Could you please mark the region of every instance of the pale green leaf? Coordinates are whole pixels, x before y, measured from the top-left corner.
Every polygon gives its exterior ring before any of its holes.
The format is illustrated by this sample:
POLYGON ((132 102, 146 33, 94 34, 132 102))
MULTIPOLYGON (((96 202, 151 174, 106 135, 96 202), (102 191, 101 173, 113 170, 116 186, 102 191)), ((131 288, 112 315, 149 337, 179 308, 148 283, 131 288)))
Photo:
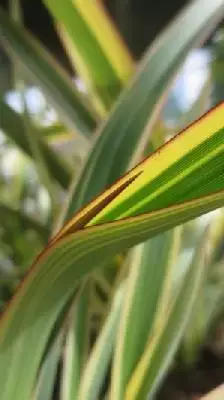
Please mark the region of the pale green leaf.
POLYGON ((113 365, 112 384, 112 398, 123 399, 126 386, 137 364, 152 333, 152 329, 155 319, 163 319, 166 312, 161 305, 161 297, 166 288, 166 300, 165 298, 166 307, 170 299, 169 288, 166 281, 171 281, 171 273, 179 247, 177 237, 179 232, 175 231, 167 232, 148 241, 147 243, 139 245, 130 252, 130 271, 128 276, 123 308, 119 328, 113 365))
POLYGON ((80 279, 97 267, 101 262, 109 259, 123 249, 134 245, 190 219, 203 214, 224 204, 224 191, 181 205, 172 207, 150 214, 89 228, 70 234, 58 241, 54 242, 39 256, 11 302, 1 320, 0 333, 0 349, 1 353, 0 366, 0 380, 2 400, 12 400, 16 398, 20 400, 29 400, 39 364, 50 333, 57 317, 74 290, 80 279), (29 342, 29 349, 26 347, 29 342))
POLYGON ((128 400, 148 398, 150 399, 154 398, 158 386, 171 363, 173 359, 185 329, 192 310, 193 305, 196 300, 198 291, 204 271, 206 259, 205 256, 205 241, 206 231, 201 240, 197 246, 193 259, 183 279, 176 297, 174 301, 170 304, 170 308, 162 324, 159 329, 155 326, 154 334, 152 335, 141 359, 130 380, 123 398, 128 400))
POLYGON ((122 94, 114 109, 108 119, 102 126, 97 139, 80 175, 79 180, 75 179, 71 188, 66 208, 60 220, 68 219, 81 207, 86 204, 108 186, 120 177, 127 169, 130 163, 133 167, 133 157, 138 146, 142 147, 142 140, 147 143, 150 137, 150 129, 158 116, 166 91, 190 50, 195 47, 208 36, 222 16, 224 9, 223 0, 197 0, 186 8, 158 38, 146 54, 137 74, 129 86, 122 94), (147 132, 142 133, 147 126, 147 132))
POLYGON ((88 281, 80 290, 74 301, 68 316, 68 330, 66 335, 65 346, 63 357, 63 365, 61 389, 61 400, 72 400, 77 398, 77 394, 80 383, 81 375, 82 370, 86 361, 89 344, 89 323, 90 313, 89 306, 90 300, 91 286, 88 281))
POLYGON ((84 81, 89 92, 97 97, 97 104, 99 101, 103 113, 109 110, 120 93, 121 90, 134 71, 134 64, 130 55, 115 28, 104 9, 103 5, 99 1, 94 2, 74 0, 64 0, 63 3, 50 0, 45 0, 45 3, 56 21, 59 33, 64 43, 70 58, 75 68, 79 75, 84 81))
POLYGON ((112 355, 112 351, 115 344, 115 340, 117 333, 121 311, 122 306, 123 304, 124 290, 126 286, 122 284, 116 292, 114 296, 113 303, 107 317, 105 322, 90 354, 85 369, 84 369, 80 385, 80 389, 78 395, 79 400, 97 400, 104 381, 106 372, 107 372, 112 355))

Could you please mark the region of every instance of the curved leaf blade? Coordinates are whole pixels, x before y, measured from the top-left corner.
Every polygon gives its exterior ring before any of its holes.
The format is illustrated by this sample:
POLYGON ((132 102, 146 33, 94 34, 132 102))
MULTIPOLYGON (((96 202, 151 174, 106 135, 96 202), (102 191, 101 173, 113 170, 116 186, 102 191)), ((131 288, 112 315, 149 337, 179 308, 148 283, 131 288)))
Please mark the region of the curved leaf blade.
POLYGON ((178 71, 189 51, 203 41, 222 17, 224 10, 223 1, 197 0, 184 9, 158 39, 149 50, 141 64, 138 72, 129 86, 122 94, 110 116, 100 129, 99 136, 81 173, 78 182, 73 185, 67 207, 63 217, 68 220, 81 207, 85 205, 109 185, 119 178, 127 169, 138 146, 144 141, 149 139, 150 129, 158 116, 165 93, 175 75, 178 71), (148 134, 143 134, 144 129, 148 130, 148 134))
POLYGON ((108 315, 100 333, 89 356, 88 361, 83 372, 79 390, 78 397, 81 400, 97 400, 99 397, 99 393, 104 381, 106 372, 108 368, 110 360, 112 356, 112 352, 119 324, 119 320, 122 306, 123 302, 122 302, 124 294, 124 285, 121 285, 116 292, 111 309, 108 315))
POLYGON ((90 313, 89 309, 91 286, 87 281, 83 287, 81 287, 80 291, 72 305, 71 309, 68 316, 68 328, 65 340, 65 347, 63 357, 62 383, 61 388, 61 400, 72 400, 76 398, 80 382, 81 373, 86 362, 88 347, 88 336, 90 321, 90 313))
MULTIPOLYGON (((121 205, 123 200, 127 201, 127 192, 130 197, 135 194, 134 187, 136 183, 136 192, 147 184, 155 173, 155 162, 158 175, 168 166, 174 165, 178 156, 175 151, 183 141, 187 141, 188 147, 198 146, 198 140, 204 144, 208 138, 213 141, 211 146, 206 146, 207 153, 201 159, 205 161, 200 172, 202 176, 213 156, 215 151, 220 155, 224 151, 223 135, 221 142, 216 140, 217 134, 223 127, 223 103, 181 134, 154 153, 130 172, 123 178, 77 214, 49 244, 43 253, 39 256, 12 300, 2 318, 0 329, 0 349, 1 353, 0 368, 0 385, 2 389, 2 400, 12 400, 16 396, 18 400, 28 400, 30 396, 41 357, 52 327, 63 306, 73 293, 78 281, 91 271, 103 261, 107 260, 118 252, 123 250, 173 227, 224 205, 224 179, 223 170, 224 156, 220 157, 220 165, 221 169, 219 185, 215 194, 201 187, 201 197, 195 199, 189 196, 188 202, 176 193, 177 200, 174 205, 165 208, 167 204, 166 191, 164 197, 164 209, 150 211, 151 198, 147 190, 142 193, 145 197, 144 209, 140 208, 142 215, 136 215, 135 210, 129 208, 129 218, 120 219, 119 209, 115 207, 118 199, 121 205), (108 218, 108 209, 118 211, 113 222, 105 223, 104 220, 108 218), (32 352, 26 351, 28 342, 32 352), (93 227, 96 216, 98 225, 93 227), (24 360, 21 367, 21 356, 24 360), (165 157, 172 154, 173 158, 165 157), (194 139, 198 132, 198 139, 194 139), (162 163, 157 163, 160 158, 162 163)), ((182 154, 183 170, 191 171, 190 164, 185 160, 187 149, 182 154)), ((165 189, 169 182, 163 181, 165 189)), ((179 178, 179 168, 175 170, 179 178)), ((198 165, 197 157, 194 164, 198 165)))
POLYGON ((111 395, 112 398, 123 399, 128 382, 143 353, 146 345, 151 334, 154 321, 159 313, 160 318, 164 317, 161 307, 158 311, 167 280, 170 280, 170 276, 178 249, 178 242, 179 232, 175 230, 166 232, 152 239, 147 242, 136 247, 131 251, 130 258, 131 262, 129 275, 127 281, 126 290, 117 338, 112 374, 111 395))
POLYGON ((0 349, 1 353, 0 366, 1 400, 13 400, 15 396, 19 400, 29 400, 39 364, 48 338, 55 321, 67 300, 74 292, 74 288, 80 279, 97 267, 103 260, 107 260, 123 249, 134 245, 190 219, 203 214, 224 205, 224 191, 219 193, 190 202, 153 213, 84 229, 73 234, 70 234, 58 241, 54 242, 41 254, 23 282, 20 286, 15 296, 9 305, 1 320, 0 331, 0 349), (28 342, 31 351, 26 351, 28 342))
POLYGON ((134 64, 126 48, 100 2, 85 2, 66 0, 62 3, 49 0, 45 0, 45 3, 59 25, 59 33, 68 49, 68 53, 76 69, 85 82, 88 89, 95 94, 103 110, 103 114, 108 111, 120 93, 123 86, 134 71, 134 64))
POLYGON ((56 240, 65 235, 81 228, 119 219, 154 211, 173 205, 177 205, 223 189, 224 185, 223 160, 224 148, 224 101, 168 142, 159 148, 94 200, 69 221, 53 239, 56 240))
POLYGON ((153 398, 160 382, 172 360, 179 344, 192 310, 193 305, 196 300, 198 291, 204 271, 206 261, 205 252, 205 240, 208 232, 206 231, 201 240, 198 244, 195 251, 194 256, 185 276, 183 278, 177 294, 168 311, 164 319, 163 323, 159 328, 154 326, 154 335, 152 335, 141 359, 128 384, 124 398, 126 400, 139 400, 145 398, 153 398))
POLYGON ((60 357, 63 346, 63 329, 60 331, 51 345, 45 358, 42 364, 39 376, 38 383, 35 393, 32 400, 52 400, 54 391, 60 357))

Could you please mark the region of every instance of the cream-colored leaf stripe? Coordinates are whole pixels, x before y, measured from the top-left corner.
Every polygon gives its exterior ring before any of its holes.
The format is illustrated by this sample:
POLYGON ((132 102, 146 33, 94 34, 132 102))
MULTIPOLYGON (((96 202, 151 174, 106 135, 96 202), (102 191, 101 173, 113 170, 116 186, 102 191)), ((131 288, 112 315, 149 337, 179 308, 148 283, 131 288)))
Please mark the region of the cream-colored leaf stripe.
MULTIPOLYGON (((0 321, 0 376, 1 400, 26 400, 30 398, 35 379, 48 338, 58 315, 80 280, 102 263, 102 260, 108 259, 124 249, 132 246, 173 227, 224 205, 223 165, 224 161, 223 152, 223 103, 184 132, 134 169, 80 212, 73 219, 49 244, 36 260, 34 264, 14 295, 0 321), (96 226, 91 226, 95 216, 110 204, 111 210, 117 195, 122 202, 121 192, 131 189, 131 199, 135 195, 133 182, 137 182, 137 191, 142 189, 148 183, 147 176, 153 185, 152 177, 158 176, 155 170, 155 161, 161 156, 161 164, 156 163, 161 175, 165 170, 165 154, 168 166, 173 167, 179 172, 175 165, 176 160, 181 161, 176 153, 179 149, 187 157, 187 145, 192 149, 204 143, 207 138, 213 140, 213 144, 209 143, 202 154, 207 162, 203 163, 203 156, 200 160, 202 166, 199 175, 203 177, 209 162, 207 158, 208 154, 213 155, 215 150, 220 157, 218 164, 219 175, 208 181, 206 186, 207 194, 204 189, 198 198, 169 206, 157 211, 148 212, 148 203, 144 206, 142 215, 132 217, 133 213, 130 208, 130 218, 126 218, 116 221, 120 214, 116 215, 115 221, 104 223, 103 215, 98 222, 103 224, 96 226), (209 182, 216 182, 213 188, 215 193, 210 192, 209 182), (178 143, 179 139, 186 148, 182 149, 178 143), (138 180, 144 173, 145 181, 138 180), (184 142, 183 137, 188 140, 184 142), (199 139, 195 139, 198 134, 199 139)), ((146 190, 143 194, 150 203, 151 200, 146 190)), ((181 167, 190 169, 189 160, 181 167)), ((194 162, 198 164, 198 157, 194 158, 194 162)), ((216 171, 210 166, 212 173, 216 171)), ((163 178, 163 186, 167 183, 163 178)))
POLYGON ((222 161, 224 158, 224 101, 220 105, 210 111, 167 143, 162 146, 124 176, 120 180, 99 196, 82 210, 72 219, 68 223, 59 233, 54 239, 58 239, 67 233, 77 229, 79 222, 82 218, 87 217, 86 222, 86 226, 90 226, 112 220, 135 215, 142 212, 158 210, 158 196, 162 195, 165 200, 164 192, 174 187, 171 204, 163 203, 160 208, 186 201, 211 193, 213 189, 220 190, 224 187, 224 170, 222 161), (189 194, 187 197, 184 192, 180 197, 176 184, 179 184, 179 189, 188 189, 189 194), (204 186, 205 190, 196 182, 200 179, 205 179, 204 186), (212 173, 213 167, 215 176, 206 178, 205 172, 212 173), (88 214, 91 215, 93 210, 98 208, 98 212, 88 220, 88 214), (145 209, 145 205, 151 203, 153 207, 145 209), (99 211, 100 204, 107 203, 103 208, 99 211), (116 196, 112 197, 114 192, 119 192, 116 196), (189 190, 192 184, 194 185, 193 190, 189 190), (130 207, 132 201, 134 203, 131 210, 130 207), (180 185, 183 179, 184 185, 180 185), (138 193, 140 198, 136 199, 138 193), (195 196, 192 196, 195 190, 195 196))
POLYGON ((113 25, 112 21, 110 21, 109 15, 100 0, 93 1, 85 0, 73 0, 72 3, 78 10, 83 19, 86 23, 86 25, 95 37, 97 42, 102 48, 108 60, 111 64, 121 82, 125 83, 126 85, 127 79, 131 77, 134 71, 134 63, 128 50, 123 43, 123 41, 120 35, 113 25), (106 13, 107 18, 104 17, 106 13), (108 47, 108 43, 110 44, 108 47))
POLYGON ((134 245, 188 220, 224 205, 224 191, 157 212, 87 228, 66 236, 49 246, 38 258, 18 289, 2 317, 0 323, 0 376, 1 400, 29 400, 38 368, 50 333, 58 315, 75 288, 80 279, 102 263, 102 260, 109 259, 121 250, 134 245))
MULTIPOLYGON (((182 183, 182 179, 196 171, 198 172, 198 178, 201 173, 205 174, 205 169, 206 165, 209 161, 216 162, 216 156, 224 157, 224 102, 219 107, 215 108, 180 134, 161 147, 150 156, 141 164, 134 169, 130 174, 136 174, 141 172, 132 184, 131 184, 90 221, 89 226, 106 221, 113 220, 114 215, 118 219, 142 212, 140 208, 155 199, 154 207, 146 211, 154 211, 158 206, 158 195, 164 192, 178 182, 182 183), (141 195, 136 199, 138 191, 141 195), (157 179, 158 184, 153 186, 157 179), (165 176, 165 171, 169 176, 165 176), (171 171, 172 166, 175 168, 171 171), (127 209, 127 201, 129 206, 127 209), (129 209, 132 205, 132 210, 129 209)), ((177 186, 174 189, 172 205, 177 200, 190 200, 192 197, 192 190, 187 199, 180 197, 177 186)), ((224 186, 224 172, 221 164, 222 183, 224 186)), ((172 204, 164 203, 161 208, 172 204)), ((188 182, 189 187, 193 182, 188 182)), ((199 188, 204 195, 202 188, 199 188)))
POLYGON ((52 0, 46 0, 44 1, 59 25, 69 38, 71 57, 78 62, 77 66, 81 73, 84 66, 84 75, 92 79, 92 85, 96 85, 97 87, 108 86, 108 81, 112 90, 112 85, 122 88, 123 84, 131 77, 134 71, 134 63, 129 52, 105 11, 102 4, 98 1, 78 1, 64 0, 63 4, 52 0))

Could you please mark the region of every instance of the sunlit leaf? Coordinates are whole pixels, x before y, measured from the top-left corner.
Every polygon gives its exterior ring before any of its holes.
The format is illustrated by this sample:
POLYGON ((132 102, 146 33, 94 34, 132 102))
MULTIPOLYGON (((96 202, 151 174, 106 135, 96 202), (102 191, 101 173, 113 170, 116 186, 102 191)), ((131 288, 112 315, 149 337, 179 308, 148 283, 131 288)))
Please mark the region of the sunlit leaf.
POLYGON ((141 64, 137 75, 126 90, 122 93, 121 97, 112 113, 100 129, 99 136, 87 160, 77 183, 76 178, 71 188, 67 205, 63 213, 62 219, 68 219, 81 207, 87 203, 126 172, 128 167, 134 165, 139 161, 138 148, 143 148, 148 142, 153 131, 151 129, 158 116, 167 90, 190 50, 195 47, 208 36, 216 24, 222 17, 223 4, 222 0, 211 1, 207 0, 197 0, 188 7, 181 13, 155 42, 146 54, 141 64))
POLYGON ((223 103, 154 153, 77 214, 57 236, 52 239, 47 248, 39 256, 12 300, 2 318, 0 329, 0 379, 3 400, 13 400, 16 395, 18 400, 29 399, 38 367, 48 338, 55 321, 65 303, 74 292, 77 282, 104 261, 108 260, 118 252, 187 221, 224 205, 224 192, 223 159, 224 144, 219 135, 223 130, 223 103), (182 181, 196 170, 200 164, 200 176, 204 177, 209 165, 211 172, 212 185, 208 185, 209 181, 201 180, 198 197, 191 194, 195 182, 192 178, 192 187, 188 186, 188 197, 182 195, 182 181), (156 176, 161 180, 161 210, 157 206, 152 207, 152 200, 159 187, 153 184, 148 190, 148 183, 156 176), (178 182, 177 191, 175 191, 174 205, 170 204, 166 189, 178 182), (132 201, 143 187, 142 195, 133 209, 132 201), (114 221, 102 224, 113 211, 114 221), (210 160, 218 162, 219 168, 211 168, 210 160), (124 202, 126 202, 126 218, 122 219, 124 202), (172 174, 169 173, 165 181, 163 173, 172 170, 172 174), (28 342, 32 352, 24 351, 28 342), (198 151, 198 147, 207 151, 198 151), (21 356, 24 362, 21 366, 21 356), (126 200, 129 199, 129 207, 126 200), (99 224, 94 226, 94 222, 99 224))
POLYGON ((46 4, 57 23, 59 33, 77 72, 84 81, 90 93, 97 97, 97 102, 102 110, 103 114, 110 109, 128 79, 132 76, 134 69, 134 64, 130 55, 119 35, 104 9, 103 5, 98 1, 94 2, 74 0, 64 0, 63 3, 50 0, 45 0, 46 4))

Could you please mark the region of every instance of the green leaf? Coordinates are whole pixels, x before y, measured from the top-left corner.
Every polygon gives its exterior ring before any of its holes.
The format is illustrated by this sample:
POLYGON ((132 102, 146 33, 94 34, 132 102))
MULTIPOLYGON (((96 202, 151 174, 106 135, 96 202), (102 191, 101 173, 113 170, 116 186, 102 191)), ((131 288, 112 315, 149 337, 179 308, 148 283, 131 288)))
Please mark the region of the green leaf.
POLYGON ((0 333, 0 380, 2 400, 12 400, 16 398, 20 400, 29 400, 38 368, 49 335, 56 319, 66 302, 73 293, 75 287, 81 279, 104 261, 109 259, 123 249, 134 245, 166 230, 197 216, 224 205, 224 191, 188 203, 137 217, 113 222, 99 226, 87 228, 68 235, 57 241, 53 240, 46 250, 39 256, 9 305, 1 320, 0 333))
POLYGON ((84 102, 80 94, 75 88, 72 82, 61 68, 45 49, 39 44, 37 40, 22 27, 13 22, 0 6, 0 39, 8 51, 18 58, 20 62, 36 84, 41 87, 59 114, 64 123, 73 131, 77 131, 88 138, 95 127, 96 123, 96 119, 91 110, 84 102))
POLYGON ((182 343, 181 350, 181 354, 185 362, 189 364, 196 362, 203 343, 207 340, 217 318, 221 314, 224 307, 223 299, 224 295, 223 291, 224 287, 223 262, 222 257, 219 263, 215 262, 216 257, 219 252, 219 246, 223 241, 223 213, 218 213, 209 225, 209 240, 206 257, 206 266, 201 280, 201 284, 198 289, 197 299, 193 305, 192 314, 189 319, 182 343))
MULTIPOLYGON (((127 200, 128 192, 130 203, 134 195, 151 180, 153 174, 160 173, 168 167, 176 167, 176 159, 183 162, 181 176, 179 176, 180 169, 176 168, 176 177, 185 178, 183 171, 192 172, 192 166, 200 164, 200 176, 204 177, 208 165, 214 154, 221 155, 224 147, 223 141, 217 140, 217 134, 223 125, 223 104, 222 104, 174 139, 162 147, 134 169, 89 205, 79 212, 51 242, 48 247, 38 258, 8 308, 2 320, 0 334, 0 349, 1 353, 0 374, 3 400, 12 400, 16 394, 18 399, 28 399, 33 386, 36 373, 47 339, 56 318, 65 303, 72 294, 78 281, 103 261, 108 260, 118 252, 123 250, 177 225, 224 205, 224 190, 205 195, 205 189, 201 183, 200 187, 203 197, 188 201, 155 211, 134 217, 90 227, 96 217, 103 213, 97 222, 101 222, 107 214, 107 207, 118 212, 114 219, 120 218, 119 209, 112 206, 119 200, 122 205, 123 199, 127 200), (187 157, 188 151, 192 152, 199 147, 198 141, 205 146, 206 152, 198 152, 193 160, 187 157), (35 348, 35 353, 26 351, 26 343, 30 344, 31 349, 35 348), (23 353, 23 369, 19 360, 23 353), (141 173, 144 179, 137 181, 141 173)), ((224 186, 222 171, 224 158, 220 156, 219 165, 222 173, 214 176, 218 179, 218 189, 224 186)), ((142 193, 146 200, 141 212, 148 211, 152 200, 148 190, 142 193)), ((180 193, 175 192, 175 203, 181 202, 182 185, 179 184, 180 193)), ((161 180, 161 190, 174 180, 173 176, 168 175, 171 179, 166 182, 161 180)), ((129 212, 129 216, 136 215, 131 207, 125 209, 129 212)), ((167 198, 165 189, 164 194, 164 203, 166 207, 167 198)), ((153 195, 153 184, 150 191, 153 195)), ((140 203, 145 199, 141 196, 140 203)), ((211 174, 212 184, 214 179, 211 174)), ((188 186, 190 193, 192 188, 188 186)))
POLYGON ((119 319, 121 314, 121 310, 123 303, 124 292, 125 286, 122 284, 116 292, 114 297, 112 306, 104 324, 98 337, 89 356, 85 369, 84 369, 80 385, 80 388, 77 399, 81 400, 95 400, 99 399, 99 394, 105 378, 109 365, 112 355, 112 351, 115 344, 115 339, 117 334, 117 330, 119 325, 119 319))
POLYGON ((96 216, 89 221, 89 225, 105 222, 138 214, 157 210, 172 205, 176 205, 216 191, 222 190, 224 186, 224 178, 222 161, 224 153, 224 143, 223 139, 224 133, 224 102, 217 107, 173 139, 159 149, 125 176, 125 178, 120 180, 118 184, 113 186, 113 192, 122 190, 113 201, 103 207, 102 211, 98 212, 96 216), (122 185, 127 187, 123 190, 122 185))
MULTIPOLYGON (((33 156, 30 146, 29 141, 25 133, 22 118, 20 115, 13 110, 0 97, 0 106, 1 110, 0 117, 0 125, 3 130, 18 147, 24 152, 31 157, 33 156)), ((44 138, 41 137, 41 133, 38 137, 38 141, 41 152, 47 166, 48 166, 49 172, 54 180, 60 183, 61 186, 66 189, 70 183, 71 173, 68 167, 62 158, 56 154, 54 150, 51 149, 44 138)))
POLYGON ((206 250, 205 245, 206 231, 196 249, 193 259, 183 280, 176 297, 170 307, 170 309, 160 329, 154 329, 154 334, 145 350, 142 358, 139 363, 130 380, 125 394, 124 399, 133 400, 142 399, 147 397, 151 399, 155 394, 157 388, 168 367, 172 361, 183 334, 192 310, 193 305, 197 297, 198 289, 201 283, 201 278, 204 273, 206 260, 205 255, 206 250))
MULTIPOLYGON (((164 34, 157 43, 157 52, 154 51, 154 47, 149 51, 137 76, 134 80, 130 87, 122 96, 120 101, 108 120, 100 130, 100 134, 81 174, 78 183, 76 183, 76 178, 71 188, 68 201, 61 217, 59 224, 61 224, 62 220, 67 219, 80 207, 82 207, 108 185, 118 178, 127 168, 130 161, 133 165, 136 148, 138 144, 148 140, 150 133, 148 129, 144 130, 146 126, 153 125, 160 108, 158 105, 161 101, 161 95, 169 85, 190 49, 196 45, 198 40, 198 34, 205 38, 209 32, 214 23, 213 16, 206 14, 201 18, 195 19, 195 9, 190 9, 185 15, 181 15, 164 34), (179 36, 180 41, 177 48, 176 40, 180 27, 180 23, 188 25, 186 29, 186 36, 179 36), (136 101, 136 96, 141 97, 141 103, 139 107, 136 101), (191 24, 189 26, 189 18, 192 18, 191 24), (127 115, 132 115, 131 119, 127 118, 127 115), (167 64, 167 55, 170 61, 167 64), (144 82, 148 82, 147 86, 144 82)), ((154 138, 152 140, 154 144, 154 138)))
POLYGON ((134 64, 131 57, 104 9, 100 2, 93 2, 64 0, 63 3, 50 0, 45 0, 45 3, 55 19, 57 23, 59 33, 67 49, 75 68, 86 84, 87 88, 97 96, 104 113, 111 107, 118 96, 122 88, 134 71, 134 64))
MULTIPOLYGON (((222 278, 218 284, 214 285, 208 285, 207 289, 206 294, 205 304, 206 314, 204 322, 204 336, 208 335, 212 327, 213 329, 215 323, 219 317, 223 315, 224 307, 224 279, 222 278)), ((221 266, 223 270, 223 262, 221 266)))
POLYGON ((61 400, 72 400, 77 398, 77 394, 80 383, 81 373, 82 370, 86 361, 87 353, 89 345, 88 341, 89 337, 89 306, 91 289, 89 281, 87 282, 76 297, 69 313, 69 317, 68 330, 66 336, 63 364, 61 394, 61 400))
POLYGON ((222 103, 171 140, 162 146, 134 168, 88 205, 66 224, 56 236, 54 241, 69 233, 73 232, 86 226, 90 226, 157 210, 189 201, 223 190, 224 186, 223 161, 224 147, 223 137, 224 133, 224 103, 222 103))
POLYGON ((137 75, 130 84, 129 88, 123 92, 112 113, 100 130, 98 138, 87 160, 79 179, 78 184, 75 180, 72 186, 67 206, 62 218, 69 219, 81 207, 90 201, 109 185, 119 178, 127 169, 129 165, 134 163, 133 155, 136 159, 136 148, 145 146, 143 142, 149 141, 152 132, 150 129, 158 116, 166 91, 182 63, 190 50, 207 37, 216 24, 222 17, 223 4, 222 0, 197 0, 186 8, 173 22, 156 41, 146 55, 140 67, 137 75))
POLYGON ((51 345, 48 351, 41 368, 38 381, 38 384, 33 397, 33 400, 52 400, 55 387, 57 372, 63 344, 64 328, 60 331, 51 345))
POLYGON ((177 238, 178 232, 175 230, 155 237, 144 244, 139 245, 130 252, 130 272, 127 281, 122 313, 118 333, 115 354, 113 362, 112 385, 112 398, 123 399, 128 382, 139 360, 144 352, 144 349, 152 332, 154 320, 158 318, 163 319, 166 312, 160 304, 161 300, 165 300, 166 308, 169 301, 168 293, 170 288, 166 288, 167 281, 171 280, 170 276, 177 253, 179 249, 177 238), (162 295, 165 289, 166 289, 166 299, 162 299, 162 295))
MULTIPOLYGON (((132 197, 134 193, 127 190, 134 186, 125 178, 117 184, 71 221, 51 243, 46 252, 41 255, 33 268, 19 289, 2 321, 0 334, 2 361, 0 361, 0 376, 3 395, 3 400, 14 399, 19 393, 20 399, 29 399, 39 363, 52 326, 63 305, 73 291, 76 282, 104 260, 111 257, 117 252, 127 247, 137 243, 187 220, 215 208, 223 205, 224 192, 214 194, 192 201, 142 216, 102 225, 96 227, 85 228, 86 224, 93 224, 95 215, 99 219, 95 222, 101 222, 109 214, 100 214, 105 206, 106 213, 110 207, 110 211, 118 211, 116 202, 122 189, 124 194, 132 197), (35 354, 26 352, 27 343, 36 350, 35 354), (21 356, 24 361, 23 368, 21 368, 21 356), (76 232, 78 228, 83 228, 80 232, 76 232), (4 380, 4 374, 8 378, 4 380), (101 209, 97 208, 100 204, 101 209)), ((140 172, 142 173, 146 185, 146 176, 151 168, 145 168, 143 173, 141 168, 137 177, 132 170, 133 176, 128 176, 137 182, 137 190, 141 189, 140 172)), ((148 201, 144 206, 147 211, 147 205, 152 205, 147 194, 143 192, 148 201)), ((162 189, 166 195, 165 182, 162 178, 162 189)), ((212 149, 209 148, 209 157, 213 157, 212 149)), ((119 211, 116 218, 120 218, 121 215, 119 211)), ((131 216, 134 209, 129 209, 131 216)), ((176 177, 180 177, 176 169, 176 177)), ((149 181, 153 176, 149 173, 149 181)), ((162 169, 157 173, 162 175, 162 169)), ((208 167, 204 163, 203 168, 208 167)), ((175 162, 175 157, 171 160, 175 162)))

